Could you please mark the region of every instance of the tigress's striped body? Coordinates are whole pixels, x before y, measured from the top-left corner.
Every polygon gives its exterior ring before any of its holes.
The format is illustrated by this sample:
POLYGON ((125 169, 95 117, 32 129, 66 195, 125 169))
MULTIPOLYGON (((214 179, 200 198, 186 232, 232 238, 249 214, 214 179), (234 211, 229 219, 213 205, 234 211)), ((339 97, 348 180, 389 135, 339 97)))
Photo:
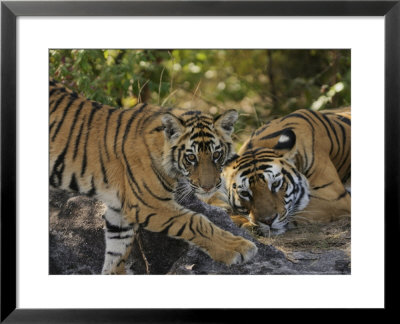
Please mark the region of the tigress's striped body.
POLYGON ((237 117, 237 112, 229 111, 215 121, 208 115, 197 112, 139 104, 134 108, 124 110, 106 106, 79 96, 66 89, 60 84, 50 81, 50 184, 54 187, 76 191, 101 199, 108 207, 105 217, 106 252, 103 273, 124 273, 124 264, 132 246, 134 235, 134 227, 139 225, 150 231, 163 232, 170 236, 186 240, 200 247, 216 260, 228 264, 238 263, 249 259, 255 254, 256 249, 253 243, 224 231, 213 224, 204 216, 193 212, 179 205, 175 200, 177 182, 184 179, 188 190, 194 191, 200 196, 214 193, 221 184, 220 171, 225 161, 232 155, 230 134, 237 117))
POLYGON ((239 152, 239 157, 229 164, 224 172, 227 179, 228 198, 231 206, 238 213, 246 216, 234 216, 233 219, 239 224, 248 227, 259 226, 258 230, 265 233, 269 233, 270 229, 276 230, 278 234, 284 231, 288 223, 292 220, 301 221, 301 219, 309 221, 327 222, 335 220, 342 216, 350 216, 350 195, 344 186, 350 186, 351 148, 351 114, 349 109, 329 110, 322 112, 315 112, 311 110, 299 110, 282 118, 271 121, 255 131, 239 152))

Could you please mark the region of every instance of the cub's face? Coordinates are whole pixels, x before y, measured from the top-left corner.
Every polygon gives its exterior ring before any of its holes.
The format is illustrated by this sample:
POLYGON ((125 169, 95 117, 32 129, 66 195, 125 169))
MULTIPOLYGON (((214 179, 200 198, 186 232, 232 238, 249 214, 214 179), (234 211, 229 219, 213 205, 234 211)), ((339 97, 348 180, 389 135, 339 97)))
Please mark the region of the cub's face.
POLYGON ((233 110, 229 110, 222 115, 214 119, 210 116, 197 111, 188 111, 180 116, 176 116, 169 113, 165 114, 162 118, 164 129, 165 143, 164 148, 163 165, 168 175, 181 179, 183 176, 186 180, 189 188, 201 198, 207 198, 217 191, 221 186, 221 174, 222 168, 227 160, 232 156, 232 145, 231 134, 233 130, 233 126, 238 116, 237 112, 233 110))
POLYGON ((186 176, 190 185, 194 192, 200 196, 207 196, 212 194, 221 187, 221 177, 220 177, 224 160, 224 152, 221 150, 211 150, 206 152, 202 151, 195 153, 189 150, 185 152, 185 155, 183 159, 183 172, 186 176))
POLYGON ((284 231, 286 226, 294 214, 307 206, 309 199, 309 189, 308 182, 305 176, 298 172, 292 163, 268 149, 260 149, 257 151, 246 152, 226 168, 224 172, 227 178, 226 183, 228 190, 228 196, 229 202, 235 212, 246 215, 253 224, 259 226, 261 230, 268 233, 270 229, 277 231, 278 234, 284 231))

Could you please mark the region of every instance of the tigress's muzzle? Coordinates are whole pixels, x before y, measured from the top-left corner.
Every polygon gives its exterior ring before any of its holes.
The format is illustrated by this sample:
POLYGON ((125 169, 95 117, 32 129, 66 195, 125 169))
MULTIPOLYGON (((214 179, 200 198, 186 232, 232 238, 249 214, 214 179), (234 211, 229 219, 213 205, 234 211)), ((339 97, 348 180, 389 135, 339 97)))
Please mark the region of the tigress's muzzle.
POLYGON ((256 223, 259 227, 260 232, 264 235, 266 236, 273 235, 279 235, 285 232, 287 228, 286 227, 287 223, 285 220, 281 220, 279 215, 277 212, 273 217, 269 217, 268 219, 261 220, 257 219, 256 223))
POLYGON ((264 225, 272 226, 275 220, 277 220, 279 215, 278 212, 271 217, 257 217, 257 223, 266 224, 264 225))

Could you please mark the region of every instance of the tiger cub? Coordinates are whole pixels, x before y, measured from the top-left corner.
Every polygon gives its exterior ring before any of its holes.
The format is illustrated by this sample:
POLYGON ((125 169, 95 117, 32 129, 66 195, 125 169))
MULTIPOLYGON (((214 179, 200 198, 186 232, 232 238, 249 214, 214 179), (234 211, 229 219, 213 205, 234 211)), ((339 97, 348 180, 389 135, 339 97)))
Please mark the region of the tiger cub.
POLYGON ((325 223, 336 220, 343 216, 350 216, 351 202, 350 198, 351 144, 351 115, 350 108, 318 112, 307 110, 298 110, 282 118, 273 120, 256 130, 239 151, 238 156, 225 169, 229 203, 236 215, 232 217, 236 224, 266 234, 272 233, 279 234, 284 232, 291 221, 309 221, 325 223))
POLYGON ((100 104, 82 97, 51 80, 49 94, 50 123, 49 130, 50 156, 50 186, 75 191, 101 199, 108 207, 105 217, 105 228, 106 250, 102 274, 125 273, 125 262, 133 245, 134 231, 139 225, 150 231, 165 233, 172 237, 185 240, 196 245, 207 253, 215 260, 229 265, 247 261, 256 254, 257 248, 253 243, 223 230, 212 223, 203 215, 184 208, 175 201, 175 190, 178 182, 184 180, 191 189, 200 197, 212 194, 221 187, 221 170, 226 160, 232 156, 231 132, 238 115, 236 111, 231 110, 214 119, 209 115, 196 111, 191 111, 140 104, 133 108, 123 110, 100 104))

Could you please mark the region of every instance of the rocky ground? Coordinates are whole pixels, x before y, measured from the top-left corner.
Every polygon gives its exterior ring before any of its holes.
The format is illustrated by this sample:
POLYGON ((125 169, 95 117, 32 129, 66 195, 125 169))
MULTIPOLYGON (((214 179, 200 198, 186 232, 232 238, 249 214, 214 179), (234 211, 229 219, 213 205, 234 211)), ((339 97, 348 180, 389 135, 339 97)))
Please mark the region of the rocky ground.
MULTIPOLYGON (((258 255, 247 263, 228 267, 214 261, 203 252, 183 241, 170 238, 158 233, 153 233, 140 229, 137 233, 129 264, 130 272, 134 274, 350 274, 350 220, 346 219, 327 225, 319 225, 313 224, 293 229, 280 236, 268 237, 256 237, 234 225, 226 213, 221 209, 209 206, 193 197, 188 197, 185 206, 195 211, 203 213, 219 226, 237 235, 241 235, 253 241, 258 247, 258 255)), ((50 274, 99 274, 104 260, 104 237, 102 216, 107 208, 103 203, 89 197, 73 195, 60 190, 52 190, 50 192, 50 274)))

